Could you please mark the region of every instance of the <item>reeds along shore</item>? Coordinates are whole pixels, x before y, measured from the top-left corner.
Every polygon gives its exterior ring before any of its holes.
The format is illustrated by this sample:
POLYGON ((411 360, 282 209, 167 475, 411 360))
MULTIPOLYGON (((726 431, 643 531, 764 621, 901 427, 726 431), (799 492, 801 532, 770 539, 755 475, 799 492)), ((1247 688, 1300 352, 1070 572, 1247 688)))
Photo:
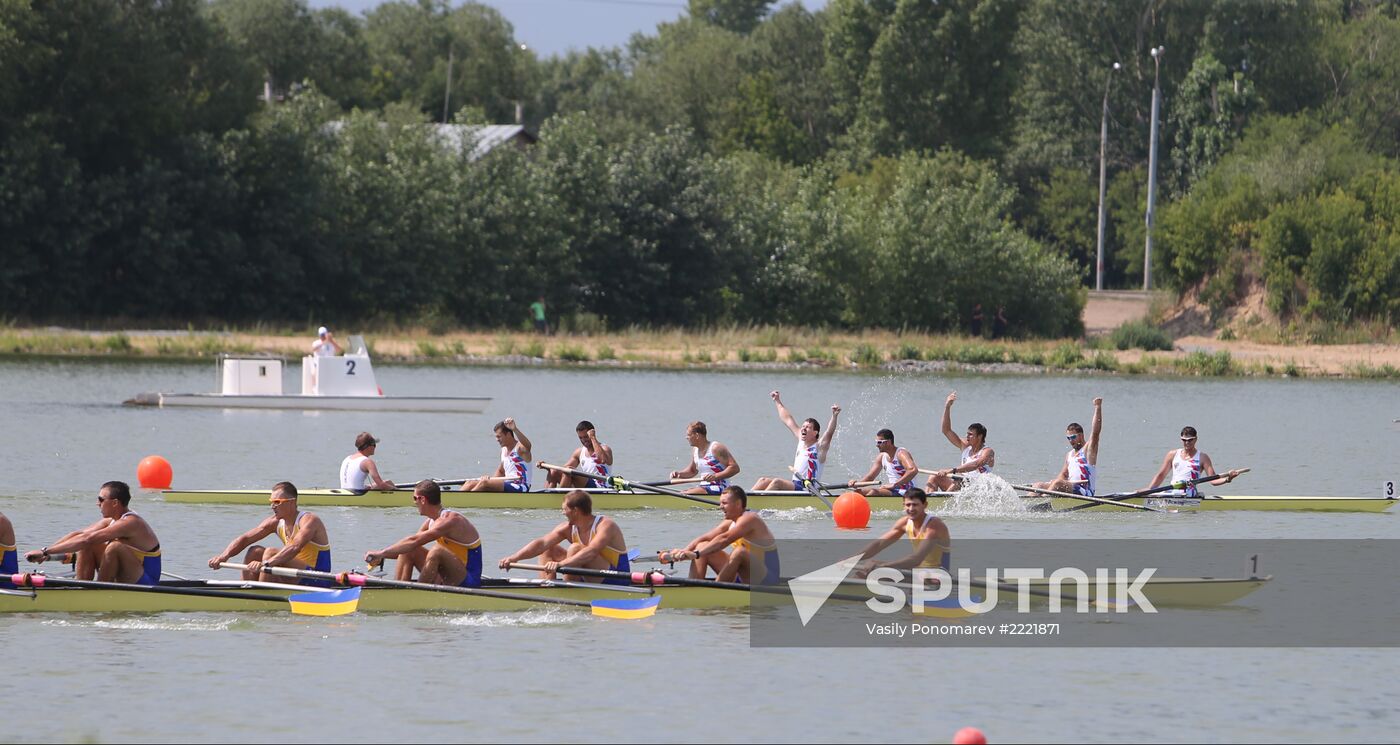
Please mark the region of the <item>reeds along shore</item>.
MULTIPOLYGON (((578 365, 684 368, 762 368, 900 370, 917 371, 972 370, 1011 373, 1096 373, 1142 375, 1400 378, 1400 349, 1378 344, 1379 356, 1357 361, 1333 347, 1277 346, 1261 354, 1257 343, 1220 341, 1208 349, 1174 349, 1171 339, 1125 326, 1112 334, 1089 340, 990 340, 969 337, 879 330, 858 332, 771 326, 735 327, 695 330, 634 328, 615 332, 542 334, 510 330, 434 333, 422 328, 398 327, 365 331, 373 355, 382 361, 419 364, 578 365), (1231 347, 1251 346, 1250 355, 1232 353, 1231 347)), ((268 329, 213 331, 87 331, 11 328, 0 329, 0 356, 49 356, 136 359, 201 360, 224 354, 300 356, 309 348, 311 334, 268 329)))

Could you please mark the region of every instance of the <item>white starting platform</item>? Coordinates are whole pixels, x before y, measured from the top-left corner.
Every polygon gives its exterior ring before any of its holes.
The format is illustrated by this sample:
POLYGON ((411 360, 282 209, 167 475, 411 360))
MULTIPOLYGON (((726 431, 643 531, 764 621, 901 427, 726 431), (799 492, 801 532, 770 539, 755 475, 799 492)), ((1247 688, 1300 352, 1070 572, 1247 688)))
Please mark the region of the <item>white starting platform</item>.
POLYGON ((491 397, 386 396, 378 385, 367 349, 361 336, 350 336, 347 355, 339 356, 307 356, 303 358, 301 371, 302 391, 299 395, 283 393, 283 361, 275 358, 221 356, 218 361, 218 376, 221 382, 221 393, 141 393, 125 404, 175 407, 329 410, 350 410, 481 413, 491 401, 491 397))

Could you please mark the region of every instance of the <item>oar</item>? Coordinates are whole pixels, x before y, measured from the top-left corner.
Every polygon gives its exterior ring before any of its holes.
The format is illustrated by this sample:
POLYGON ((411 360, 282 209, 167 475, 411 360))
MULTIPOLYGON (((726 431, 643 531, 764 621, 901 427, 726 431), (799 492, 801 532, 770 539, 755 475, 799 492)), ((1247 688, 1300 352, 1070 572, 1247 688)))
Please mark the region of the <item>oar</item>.
MULTIPOLYGON (((488 590, 484 589, 383 579, 352 572, 331 573, 282 567, 263 567, 263 571, 280 576, 334 581, 338 584, 358 587, 369 586, 393 587, 454 594, 459 594, 538 603, 588 607, 595 616, 622 619, 639 619, 654 615, 661 596, 651 595, 645 598, 583 600, 537 596, 488 590)), ((224 567, 244 569, 246 565, 223 563, 224 567)))
MULTIPOLYGON (((626 572, 576 567, 561 567, 558 571, 584 576, 629 580, 634 584, 649 586, 662 584, 679 585, 789 595, 789 591, 786 587, 777 585, 751 585, 744 583, 671 576, 660 572, 626 572)), ((507 568, 538 571, 546 571, 543 565, 524 563, 510 563, 507 568)))
MULTIPOLYGON (((1104 495, 1106 499, 1114 501, 1132 499, 1156 493, 1164 492, 1215 480, 1221 478, 1227 474, 1217 474, 1212 476, 1203 476, 1183 482, 1178 482, 1131 493, 1119 493, 1104 495)), ((1060 512, 1069 512, 1092 508, 1093 504, 1085 504, 1064 509, 1060 512)), ((1237 470, 1237 476, 1251 471, 1250 467, 1237 470)))
MULTIPOLYGON (((675 585, 792 596, 792 592, 786 585, 753 585, 742 583, 674 576, 655 571, 647 572, 627 572, 571 567, 561 567, 559 571, 579 575, 628 580, 635 584, 651 587, 662 585, 675 585)), ((859 602, 866 602, 870 597, 841 594, 831 594, 830 599, 859 602)), ((542 565, 522 563, 510 563, 507 568, 540 571, 545 569, 542 565)))
MULTIPOLYGON (((712 506, 719 506, 719 502, 714 500, 688 494, 661 486, 642 482, 634 482, 626 480, 618 476, 611 476, 603 479, 610 487, 617 491, 634 490, 638 489, 703 503, 712 506)), ((540 463, 538 467, 561 471, 574 475, 597 479, 599 475, 587 472, 544 463, 540 463)))
MULTIPOLYGON (((307 598, 318 593, 308 593, 304 596, 287 597, 232 591, 167 586, 163 585, 144 585, 110 582, 56 578, 45 575, 24 573, 11 575, 10 580, 18 587, 72 587, 88 589, 100 589, 202 597, 260 601, 290 604, 291 612, 307 615, 337 615, 354 611, 353 605, 339 613, 326 613, 299 611, 297 606, 307 598)), ((353 601, 358 602, 358 588, 354 588, 353 601)), ((350 603, 350 599, 342 598, 341 604, 350 603)))
POLYGON ((825 496, 820 493, 819 489, 826 489, 823 485, 815 479, 807 479, 801 478, 796 470, 789 469, 793 478, 794 484, 801 484, 808 493, 818 499, 825 505, 829 512, 833 509, 833 505, 825 496))
MULTIPOLYGON (((453 480, 431 479, 440 486, 460 486, 470 479, 457 479, 453 480)), ((416 487, 417 482, 412 483, 394 483, 395 489, 412 489, 416 487)))
MULTIPOLYGON (((596 473, 540 462, 536 466, 542 470, 563 472, 575 476, 579 476, 606 483, 609 477, 596 473)), ((652 486, 682 485, 700 483, 705 479, 698 477, 670 479, 663 481, 638 482, 642 484, 652 486)))
POLYGON ((1013 489, 1046 496, 1074 499, 1101 505, 1110 505, 1145 511, 1163 513, 1174 513, 1178 510, 1167 510, 1108 499, 1080 495, 1071 493, 1042 489, 1028 485, 1011 484, 1013 489))

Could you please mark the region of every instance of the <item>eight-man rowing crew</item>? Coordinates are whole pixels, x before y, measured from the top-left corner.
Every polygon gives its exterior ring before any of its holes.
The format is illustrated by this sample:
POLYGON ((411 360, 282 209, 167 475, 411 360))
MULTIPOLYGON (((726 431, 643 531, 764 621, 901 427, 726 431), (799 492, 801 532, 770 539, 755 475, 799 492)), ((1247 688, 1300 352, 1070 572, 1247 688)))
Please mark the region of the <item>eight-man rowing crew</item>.
MULTIPOLYGON (((975 422, 960 437, 951 425, 951 411, 958 394, 951 392, 946 399, 941 418, 941 433, 961 453, 958 465, 938 470, 920 469, 908 449, 896 445, 892 430, 883 428, 876 433, 876 457, 864 478, 847 481, 848 488, 879 478, 883 481, 856 490, 867 496, 903 496, 919 473, 928 473, 926 491, 957 492, 966 473, 990 474, 996 463, 996 453, 987 444, 987 428, 975 422)), ((778 390, 770 393, 779 418, 796 439, 797 449, 789 476, 766 476, 758 479, 749 491, 784 490, 817 490, 842 407, 834 404, 824 434, 818 420, 809 417, 799 425, 782 401, 778 390)), ((1099 440, 1102 428, 1102 398, 1094 398, 1090 432, 1086 438, 1083 426, 1074 421, 1064 431, 1069 446, 1064 465, 1056 477, 1033 485, 1031 489, 1094 497, 1097 490, 1099 440)), ((721 442, 709 440, 706 424, 696 420, 687 426, 686 438, 691 450, 689 466, 670 473, 671 483, 696 483, 683 492, 690 495, 721 494, 741 469, 732 451, 721 442)), ((533 460, 532 445, 512 417, 495 424, 494 434, 500 449, 500 464, 493 473, 463 482, 462 491, 527 492, 531 489, 529 464, 533 460)), ((550 467, 546 487, 605 488, 614 460, 613 449, 600 441, 594 424, 584 420, 575 429, 582 447, 576 448, 562 468, 550 467)), ((1197 432, 1189 425, 1181 430, 1182 448, 1170 450, 1147 489, 1155 490, 1170 473, 1177 497, 1197 498, 1196 484, 1218 475, 1209 456, 1196 449, 1197 432)), ((377 440, 367 432, 358 435, 355 451, 342 462, 340 488, 362 492, 368 489, 393 489, 394 485, 381 477, 372 459, 377 440)), ((1208 482, 1215 485, 1229 483, 1243 471, 1234 470, 1208 482)))
MULTIPOLYGON (((151 525, 130 509, 131 491, 123 481, 103 483, 97 501, 103 518, 87 528, 67 534, 52 545, 25 554, 28 560, 38 564, 60 555, 64 563, 73 563, 77 579, 145 585, 158 585, 162 573, 160 543, 151 525)), ((397 580, 427 584, 472 587, 482 586, 482 539, 476 527, 462 514, 442 507, 440 486, 425 479, 414 487, 414 504, 425 519, 417 531, 384 548, 365 552, 364 561, 373 568, 388 559, 397 559, 397 580)), ((564 522, 498 562, 501 570, 537 556, 546 560, 541 575, 551 580, 561 572, 568 581, 629 584, 630 554, 622 529, 613 518, 593 514, 590 494, 576 489, 563 497, 564 522), (570 569, 618 572, 612 576, 571 574, 570 569)), ((781 572, 776 538, 759 514, 747 509, 747 494, 742 488, 730 485, 720 495, 721 522, 683 547, 659 552, 657 560, 668 564, 691 560, 690 578, 703 580, 712 571, 718 581, 762 585, 779 583, 781 572)), ((331 545, 326 525, 317 514, 298 510, 296 486, 286 481, 274 485, 270 499, 271 515, 233 540, 207 563, 215 570, 243 551, 243 580, 289 582, 274 576, 273 567, 331 573, 331 545), (282 547, 272 548, 256 544, 275 534, 282 547)), ((950 567, 951 544, 947 525, 927 511, 927 494, 915 487, 904 496, 905 513, 885 535, 868 545, 857 570, 859 577, 877 567, 950 567), (911 540, 913 551, 902 559, 881 563, 872 558, 904 536, 911 540)), ((8 587, 11 578, 19 575, 13 526, 0 513, 0 583, 8 587)), ((330 580, 300 577, 289 580, 330 587, 330 580)))

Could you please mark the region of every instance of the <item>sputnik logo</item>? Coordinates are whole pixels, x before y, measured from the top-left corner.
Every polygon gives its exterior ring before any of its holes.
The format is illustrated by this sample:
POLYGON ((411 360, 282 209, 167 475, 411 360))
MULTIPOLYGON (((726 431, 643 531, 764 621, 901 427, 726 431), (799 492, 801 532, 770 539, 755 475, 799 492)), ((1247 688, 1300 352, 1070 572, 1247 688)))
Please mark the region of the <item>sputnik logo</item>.
POLYGON ((846 579, 862 557, 861 553, 805 574, 794 577, 787 583, 804 628, 835 591, 846 579))

